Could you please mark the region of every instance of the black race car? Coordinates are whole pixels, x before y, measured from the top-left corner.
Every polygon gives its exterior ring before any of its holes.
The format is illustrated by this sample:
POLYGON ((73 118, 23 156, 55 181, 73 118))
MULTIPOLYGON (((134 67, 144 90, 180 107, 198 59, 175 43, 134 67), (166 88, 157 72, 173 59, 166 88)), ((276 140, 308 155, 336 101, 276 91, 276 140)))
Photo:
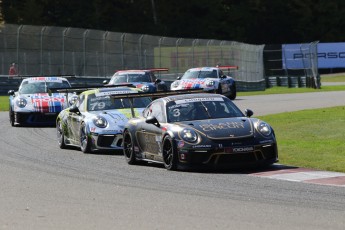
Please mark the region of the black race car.
POLYGON ((232 101, 223 95, 203 93, 192 93, 194 94, 171 95, 152 101, 145 109, 140 117, 130 119, 126 125, 123 134, 124 156, 129 164, 135 164, 140 161, 157 162, 164 164, 165 168, 169 170, 185 169, 194 166, 200 167, 204 166, 218 168, 228 168, 248 166, 270 165, 278 161, 277 143, 273 129, 269 124, 256 118, 250 118, 254 113, 250 110, 245 110, 245 116, 232 101))

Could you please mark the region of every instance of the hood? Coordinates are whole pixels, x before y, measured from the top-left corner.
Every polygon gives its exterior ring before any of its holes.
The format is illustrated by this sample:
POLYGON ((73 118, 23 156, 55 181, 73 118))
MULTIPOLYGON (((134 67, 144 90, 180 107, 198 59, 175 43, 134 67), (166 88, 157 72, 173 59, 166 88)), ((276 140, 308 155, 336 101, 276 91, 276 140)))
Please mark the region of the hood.
POLYGON ((51 112, 60 112, 64 107, 65 102, 65 98, 63 94, 55 93, 54 93, 50 95, 47 93, 41 93, 37 94, 33 94, 28 96, 31 100, 31 102, 33 106, 33 110, 36 112, 42 112, 46 113, 51 112))
MULTIPOLYGON (((116 122, 127 122, 128 120, 128 119, 132 118, 131 110, 127 108, 125 109, 108 110, 100 111, 95 111, 89 112, 95 115, 108 116, 109 116, 109 118, 116 122)), ((135 116, 137 117, 141 114, 144 109, 145 108, 134 108, 135 116)))
POLYGON ((215 79, 205 78, 195 78, 191 79, 183 79, 179 80, 179 87, 181 87, 186 89, 193 88, 204 88, 204 87, 208 81, 212 80, 216 80, 215 79))
POLYGON ((211 139, 222 139, 243 138, 250 137, 254 135, 254 126, 252 122, 249 118, 243 117, 235 118, 211 119, 205 120, 191 121, 181 122, 185 127, 189 127, 193 128, 206 136, 211 139))

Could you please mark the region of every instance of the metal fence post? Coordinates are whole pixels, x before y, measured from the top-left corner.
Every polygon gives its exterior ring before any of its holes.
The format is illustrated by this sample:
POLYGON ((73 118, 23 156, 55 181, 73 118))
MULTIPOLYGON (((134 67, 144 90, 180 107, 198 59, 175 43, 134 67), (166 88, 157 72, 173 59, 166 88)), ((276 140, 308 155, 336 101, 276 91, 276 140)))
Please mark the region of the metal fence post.
POLYGON ((125 69, 125 61, 124 57, 125 53, 124 55, 125 50, 124 46, 124 42, 126 34, 124 32, 121 36, 121 48, 122 62, 122 69, 125 69))
POLYGON ((86 37, 89 32, 89 29, 87 29, 83 34, 83 64, 84 76, 86 76, 86 37))
POLYGON ((43 27, 41 30, 40 39, 40 74, 43 75, 43 34, 46 28, 47 27, 43 27))
POLYGON ((106 76, 107 74, 107 64, 106 53, 105 55, 106 51, 105 42, 107 37, 109 33, 107 30, 103 35, 103 75, 106 76))
POLYGON ((17 46, 16 44, 17 48, 17 52, 16 57, 17 66, 18 70, 17 68, 18 74, 20 69, 19 60, 19 48, 20 50, 19 42, 20 32, 23 27, 23 25, 20 25, 17 30, 17 46))
POLYGON ((70 28, 67 28, 63 30, 62 35, 62 73, 64 76, 65 72, 65 39, 66 35, 70 28))

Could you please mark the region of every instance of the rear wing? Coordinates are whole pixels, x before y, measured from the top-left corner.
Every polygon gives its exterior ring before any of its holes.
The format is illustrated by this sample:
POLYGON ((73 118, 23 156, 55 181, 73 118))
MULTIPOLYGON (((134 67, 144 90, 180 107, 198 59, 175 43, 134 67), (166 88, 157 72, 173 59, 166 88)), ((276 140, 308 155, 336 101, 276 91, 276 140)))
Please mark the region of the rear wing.
POLYGON ((237 66, 215 66, 218 68, 224 70, 229 70, 227 71, 233 70, 237 70, 240 68, 237 66))
POLYGON ((144 71, 159 72, 167 71, 170 69, 166 68, 150 68, 148 69, 132 69, 122 70, 118 70, 115 72, 124 71, 144 71))
POLYGON ((64 93, 75 93, 79 94, 82 92, 89 90, 101 88, 105 88, 122 87, 127 87, 136 88, 134 85, 129 83, 129 84, 108 85, 100 85, 90 86, 80 87, 62 88, 49 88, 49 92, 51 93, 55 92, 64 93))
POLYGON ((15 78, 18 79, 23 79, 37 77, 60 77, 68 79, 69 78, 76 78, 76 76, 74 75, 15 75, 15 78))
POLYGON ((116 94, 108 95, 115 99, 125 99, 125 98, 129 99, 131 107, 131 111, 132 117, 135 117, 135 114, 133 104, 133 100, 134 98, 147 97, 155 98, 169 96, 175 95, 179 95, 195 93, 208 93, 202 89, 188 89, 190 90, 185 90, 167 91, 163 92, 163 91, 151 93, 147 92, 134 93, 130 94, 116 94))

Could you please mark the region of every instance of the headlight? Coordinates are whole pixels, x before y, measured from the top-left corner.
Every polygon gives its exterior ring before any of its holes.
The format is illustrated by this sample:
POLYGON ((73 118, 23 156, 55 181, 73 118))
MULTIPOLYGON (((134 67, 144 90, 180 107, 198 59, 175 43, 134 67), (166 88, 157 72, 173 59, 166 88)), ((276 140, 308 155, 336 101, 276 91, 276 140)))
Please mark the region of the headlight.
POLYGON ((74 95, 70 97, 68 102, 70 106, 74 104, 75 104, 76 100, 77 102, 78 96, 74 95))
POLYGON ((107 120, 104 118, 100 116, 96 116, 98 117, 93 118, 93 122, 97 127, 101 128, 105 128, 107 125, 107 120))
POLYGON ((17 106, 21 108, 24 108, 27 104, 27 103, 26 99, 22 98, 19 98, 16 102, 17 106))
POLYGON ((149 85, 145 85, 140 88, 145 92, 148 92, 150 89, 149 85))
POLYGON ((183 129, 180 133, 181 138, 185 141, 188 142, 196 142, 198 140, 198 136, 195 131, 188 129, 183 129))
POLYGON ((177 88, 179 85, 179 81, 175 81, 171 84, 171 88, 177 88))
POLYGON ((211 87, 209 86, 214 86, 215 85, 215 81, 211 80, 206 82, 206 86, 211 87))
POLYGON ((257 124, 257 128, 256 126, 258 133, 259 131, 262 135, 266 136, 269 136, 272 132, 271 128, 267 123, 260 121, 262 122, 258 122, 257 124))

